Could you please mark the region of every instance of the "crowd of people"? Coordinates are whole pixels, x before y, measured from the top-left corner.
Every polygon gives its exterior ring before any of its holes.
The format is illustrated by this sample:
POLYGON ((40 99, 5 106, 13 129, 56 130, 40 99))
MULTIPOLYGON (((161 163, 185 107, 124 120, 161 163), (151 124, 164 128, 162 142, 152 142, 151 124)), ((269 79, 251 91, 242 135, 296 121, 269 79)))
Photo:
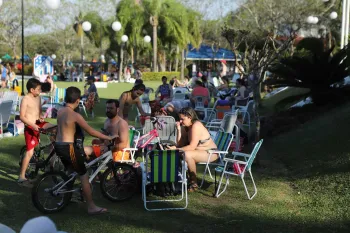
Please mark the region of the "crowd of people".
MULTIPOLYGON (((131 156, 127 153, 122 153, 123 149, 130 147, 128 115, 133 105, 137 107, 141 115, 146 117, 152 115, 143 111, 141 97, 145 93, 146 88, 141 79, 137 79, 131 90, 123 92, 119 99, 111 99, 106 102, 106 118, 103 132, 95 131, 78 112, 80 100, 87 97, 92 93, 97 94, 97 89, 94 83, 94 76, 89 76, 83 93, 76 87, 72 86, 66 89, 65 106, 57 112, 57 125, 49 124, 43 117, 41 109, 42 104, 40 96, 43 83, 35 78, 29 79, 26 86, 28 92, 21 102, 20 113, 20 118, 25 125, 24 135, 27 151, 22 163, 18 183, 23 186, 31 187, 33 183, 24 176, 34 152, 34 148, 39 144, 40 129, 52 129, 56 133, 54 148, 67 170, 75 170, 80 176, 83 193, 87 204, 87 213, 92 214, 99 214, 107 212, 106 208, 99 207, 93 202, 91 190, 85 165, 85 161, 95 157, 107 150, 106 143, 112 140, 114 144, 112 151, 114 161, 129 160, 131 156), (84 139, 84 131, 99 140, 94 140, 95 147, 83 145, 84 139), (100 149, 96 151, 96 143, 100 149)), ((168 147, 168 150, 180 149, 184 151, 190 179, 189 191, 196 191, 198 188, 196 174, 196 162, 206 162, 209 156, 208 151, 217 148, 208 131, 199 119, 194 108, 197 96, 206 97, 204 104, 206 108, 209 104, 212 97, 209 90, 213 86, 204 74, 191 80, 187 76, 183 82, 174 77, 168 83, 168 77, 162 77, 162 83, 155 92, 156 101, 162 106, 165 114, 172 113, 177 115, 176 132, 177 130, 176 146, 168 147), (179 101, 187 105, 179 105, 173 100, 174 88, 185 88, 191 91, 188 97, 188 101, 179 101)), ((237 90, 233 98, 237 99, 246 97, 247 88, 243 79, 237 79, 236 84, 237 90)), ((224 90, 229 88, 229 79, 223 76, 221 84, 217 89, 224 90)), ((212 155, 211 161, 218 160, 218 155, 212 155)), ((53 85, 53 81, 49 76, 46 81, 53 85)))

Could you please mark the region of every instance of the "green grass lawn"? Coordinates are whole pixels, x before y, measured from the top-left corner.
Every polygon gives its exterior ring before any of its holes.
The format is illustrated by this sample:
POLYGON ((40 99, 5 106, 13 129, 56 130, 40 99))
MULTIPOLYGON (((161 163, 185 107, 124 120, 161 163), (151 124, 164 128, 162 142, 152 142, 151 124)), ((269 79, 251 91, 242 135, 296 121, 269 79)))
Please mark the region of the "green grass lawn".
MULTIPOLYGON (((349 232, 350 222, 349 202, 350 198, 349 186, 350 176, 350 145, 347 131, 350 127, 350 105, 346 105, 330 111, 324 115, 290 132, 265 140, 259 153, 260 165, 253 165, 253 173, 258 189, 258 194, 252 201, 248 200, 244 192, 241 182, 236 178, 232 178, 227 191, 218 199, 211 197, 214 190, 213 184, 208 182, 207 188, 194 193, 189 193, 189 205, 187 210, 179 211, 148 212, 144 209, 140 194, 135 195, 131 200, 119 203, 112 203, 102 197, 98 184, 94 189, 94 198, 97 204, 109 208, 110 214, 92 217, 87 215, 84 204, 70 204, 62 212, 48 216, 58 225, 59 230, 78 233, 89 232, 220 232, 349 232)), ((14 228, 17 232, 27 219, 42 215, 32 206, 30 190, 20 187, 16 183, 19 168, 18 164, 19 150, 24 143, 23 135, 15 138, 4 138, 0 142, 0 222, 14 228)), ((99 89, 99 94, 102 99, 118 98, 122 91, 130 89, 132 84, 109 84, 108 89, 99 89)), ((104 119, 104 106, 101 102, 96 108, 97 118, 88 121, 96 130, 102 126, 104 119)), ((58 83, 58 87, 68 87, 73 83, 58 83)), ((158 83, 147 83, 148 86, 156 87, 158 83)), ((82 88, 83 83, 79 83, 78 87, 82 88)))

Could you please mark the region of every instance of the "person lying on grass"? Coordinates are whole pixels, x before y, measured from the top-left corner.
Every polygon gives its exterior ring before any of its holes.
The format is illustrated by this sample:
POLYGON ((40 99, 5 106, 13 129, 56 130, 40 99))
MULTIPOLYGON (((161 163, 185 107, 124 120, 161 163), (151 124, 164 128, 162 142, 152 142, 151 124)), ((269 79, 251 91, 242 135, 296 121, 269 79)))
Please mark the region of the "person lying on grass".
MULTIPOLYGON (((176 123, 177 135, 176 142, 177 146, 168 146, 167 149, 172 150, 179 149, 185 152, 185 161, 187 162, 190 178, 190 182, 189 191, 196 191, 198 188, 197 182, 196 163, 201 162, 207 162, 209 155, 209 150, 216 150, 217 148, 208 131, 205 127, 199 120, 197 115, 193 108, 188 107, 180 110, 179 115, 180 121, 176 123)), ((219 158, 218 154, 213 154, 210 161, 211 162, 218 160, 219 158)))

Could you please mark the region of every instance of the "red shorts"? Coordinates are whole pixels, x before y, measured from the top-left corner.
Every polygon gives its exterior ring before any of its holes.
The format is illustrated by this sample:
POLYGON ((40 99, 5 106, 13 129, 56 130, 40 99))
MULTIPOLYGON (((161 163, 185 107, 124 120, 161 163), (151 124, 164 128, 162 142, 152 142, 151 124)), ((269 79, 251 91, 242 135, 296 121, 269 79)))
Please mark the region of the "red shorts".
MULTIPOLYGON (((24 133, 27 150, 28 151, 36 147, 39 143, 40 136, 40 132, 38 131, 33 130, 30 126, 25 126, 24 133)), ((36 123, 37 127, 38 125, 40 129, 41 128, 46 124, 49 122, 39 122, 41 123, 36 123)))

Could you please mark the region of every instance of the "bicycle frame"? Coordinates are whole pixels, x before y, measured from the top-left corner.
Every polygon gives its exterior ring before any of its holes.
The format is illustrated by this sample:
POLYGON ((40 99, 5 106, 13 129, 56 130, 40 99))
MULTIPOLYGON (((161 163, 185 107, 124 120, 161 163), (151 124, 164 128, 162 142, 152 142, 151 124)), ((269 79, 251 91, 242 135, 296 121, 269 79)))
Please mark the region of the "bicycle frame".
POLYGON ((158 142, 160 142, 159 134, 157 130, 158 129, 154 129, 152 130, 148 133, 144 135, 139 138, 139 142, 137 146, 139 148, 143 149, 155 138, 157 138, 158 142), (142 143, 144 139, 145 139, 148 138, 142 145, 140 144, 142 143))
MULTIPOLYGON (((99 157, 90 162, 86 164, 86 168, 90 168, 93 165, 103 160, 103 161, 97 169, 89 178, 89 183, 93 182, 92 181, 103 168, 106 167, 107 163, 111 160, 112 160, 112 153, 110 149, 109 151, 108 151, 99 157)), ((80 189, 74 189, 66 191, 61 191, 62 188, 68 183, 75 179, 78 174, 76 173, 78 172, 73 172, 73 173, 69 175, 69 179, 65 182, 63 184, 63 181, 57 184, 53 187, 51 189, 56 191, 53 192, 54 195, 61 194, 65 193, 74 192, 80 189), (55 190, 58 186, 59 188, 56 190, 55 190)))

